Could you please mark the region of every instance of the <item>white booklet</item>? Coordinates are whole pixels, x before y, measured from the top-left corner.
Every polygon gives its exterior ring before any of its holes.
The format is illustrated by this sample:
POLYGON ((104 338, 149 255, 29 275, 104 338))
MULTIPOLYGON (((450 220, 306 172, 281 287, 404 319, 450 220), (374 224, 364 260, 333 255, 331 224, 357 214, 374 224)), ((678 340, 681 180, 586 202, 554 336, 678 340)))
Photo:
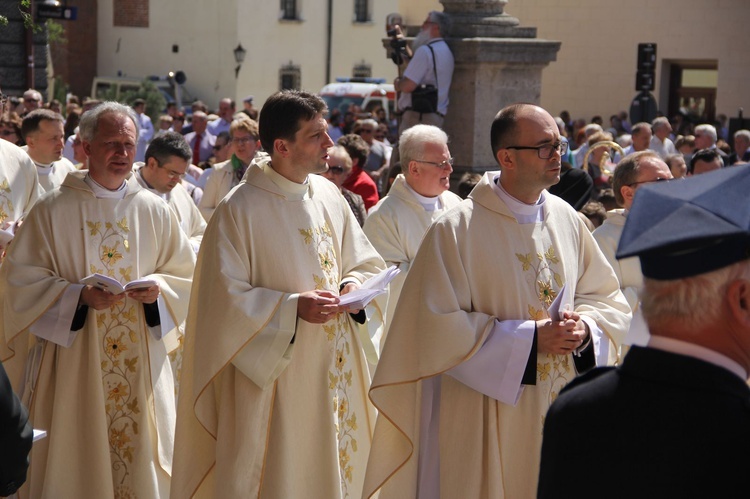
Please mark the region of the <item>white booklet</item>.
POLYGON ((340 297, 339 305, 347 305, 354 309, 361 309, 365 307, 376 297, 386 292, 387 286, 400 271, 395 265, 386 269, 375 275, 363 283, 360 288, 346 294, 340 297))
POLYGON ((157 281, 150 279, 138 279, 128 282, 124 287, 120 282, 115 279, 98 273, 94 273, 81 280, 80 283, 92 286, 109 292, 113 294, 118 294, 132 290, 145 289, 157 285, 157 281))
POLYGON ((566 285, 564 283, 563 286, 559 291, 557 296, 548 308, 548 314, 553 321, 562 321, 564 312, 573 311, 573 297, 571 297, 566 285))

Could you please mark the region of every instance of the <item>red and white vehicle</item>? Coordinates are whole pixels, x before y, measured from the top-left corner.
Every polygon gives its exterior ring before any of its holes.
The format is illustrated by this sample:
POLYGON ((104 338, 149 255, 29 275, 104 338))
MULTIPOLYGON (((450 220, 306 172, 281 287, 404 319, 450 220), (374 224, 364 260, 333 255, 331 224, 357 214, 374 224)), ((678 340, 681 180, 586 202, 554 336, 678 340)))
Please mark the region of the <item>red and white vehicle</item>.
POLYGON ((337 78, 336 83, 329 83, 318 93, 327 103, 329 110, 338 108, 343 115, 352 103, 359 106, 364 114, 372 112, 380 106, 385 109, 388 120, 393 116, 396 96, 393 85, 385 82, 387 80, 380 78, 337 78))

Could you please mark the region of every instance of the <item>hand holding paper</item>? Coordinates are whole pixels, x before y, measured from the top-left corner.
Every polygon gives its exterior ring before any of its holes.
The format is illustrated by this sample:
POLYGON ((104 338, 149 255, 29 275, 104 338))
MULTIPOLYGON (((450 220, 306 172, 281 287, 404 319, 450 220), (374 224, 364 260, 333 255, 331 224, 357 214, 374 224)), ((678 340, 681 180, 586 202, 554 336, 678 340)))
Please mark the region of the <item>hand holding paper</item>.
POLYGON ((392 266, 381 272, 364 282, 360 288, 350 292, 340 297, 339 305, 345 305, 354 310, 365 308, 374 298, 386 292, 387 286, 400 271, 396 266, 392 266))

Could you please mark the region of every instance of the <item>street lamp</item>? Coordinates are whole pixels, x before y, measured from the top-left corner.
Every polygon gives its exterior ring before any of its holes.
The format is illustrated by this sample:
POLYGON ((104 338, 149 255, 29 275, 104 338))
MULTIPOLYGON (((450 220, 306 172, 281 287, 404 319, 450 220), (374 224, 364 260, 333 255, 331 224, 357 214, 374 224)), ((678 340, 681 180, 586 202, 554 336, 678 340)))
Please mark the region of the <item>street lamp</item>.
POLYGON ((242 46, 240 42, 237 47, 233 50, 235 59, 237 65, 235 69, 235 76, 237 79, 241 66, 244 61, 247 52, 242 46))

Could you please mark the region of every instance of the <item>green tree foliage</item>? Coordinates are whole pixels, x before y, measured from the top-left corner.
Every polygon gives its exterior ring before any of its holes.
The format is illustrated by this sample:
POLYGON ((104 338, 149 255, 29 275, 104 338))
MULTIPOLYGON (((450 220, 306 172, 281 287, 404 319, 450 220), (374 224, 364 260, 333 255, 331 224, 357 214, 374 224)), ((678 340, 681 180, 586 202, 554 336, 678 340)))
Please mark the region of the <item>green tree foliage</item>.
POLYGON ((152 81, 145 79, 138 90, 132 90, 124 92, 120 95, 119 101, 128 105, 132 105, 135 100, 139 98, 144 99, 146 103, 146 109, 145 113, 151 118, 153 123, 158 123, 158 118, 166 107, 166 100, 161 92, 152 81))
MULTIPOLYGON (((34 32, 40 32, 46 27, 49 42, 55 42, 66 43, 66 40, 64 36, 64 28, 62 24, 51 19, 47 19, 44 25, 36 24, 30 12, 31 0, 19 0, 19 11, 23 19, 25 28, 32 28, 34 32)), ((9 21, 7 17, 0 14, 0 28, 7 26, 9 21)))

